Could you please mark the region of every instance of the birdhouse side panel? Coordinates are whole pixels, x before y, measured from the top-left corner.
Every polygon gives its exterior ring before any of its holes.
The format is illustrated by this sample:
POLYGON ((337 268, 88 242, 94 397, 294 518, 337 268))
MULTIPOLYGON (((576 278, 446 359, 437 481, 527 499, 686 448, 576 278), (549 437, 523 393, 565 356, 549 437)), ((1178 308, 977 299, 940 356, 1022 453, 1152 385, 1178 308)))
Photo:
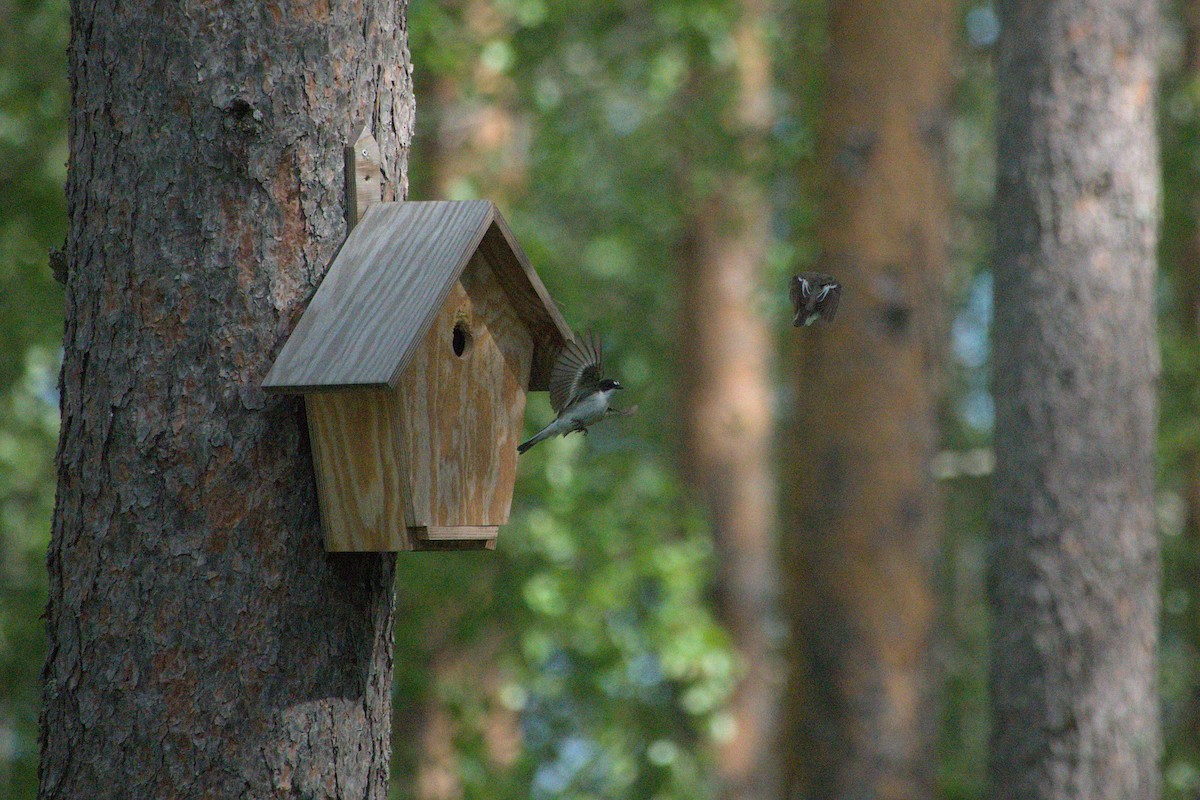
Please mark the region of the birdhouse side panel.
POLYGON ((534 350, 533 336, 489 263, 478 254, 463 273, 461 282, 474 307, 477 322, 481 322, 482 338, 493 380, 485 387, 476 382, 473 387, 480 407, 491 407, 489 430, 481 427, 470 440, 472 463, 488 462, 496 479, 495 490, 488 499, 490 516, 500 525, 508 521, 517 471, 517 445, 521 442, 527 392, 534 350))
POLYGON ((476 256, 452 289, 428 335, 401 377, 398 392, 404 417, 403 429, 409 461, 408 525, 423 528, 498 526, 507 523, 516 472, 516 455, 533 346, 531 336, 481 257, 476 256))
POLYGON ((548 390, 550 372, 557 353, 570 336, 570 330, 560 312, 502 218, 498 218, 489 228, 480 244, 479 251, 486 260, 499 286, 503 289, 508 300, 529 329, 534 345, 529 381, 525 384, 526 390, 548 390))
POLYGON ((305 399, 317 481, 322 525, 327 551, 395 551, 410 550, 415 547, 406 525, 403 482, 407 472, 403 454, 395 445, 400 418, 390 389, 331 392, 305 395, 305 399))

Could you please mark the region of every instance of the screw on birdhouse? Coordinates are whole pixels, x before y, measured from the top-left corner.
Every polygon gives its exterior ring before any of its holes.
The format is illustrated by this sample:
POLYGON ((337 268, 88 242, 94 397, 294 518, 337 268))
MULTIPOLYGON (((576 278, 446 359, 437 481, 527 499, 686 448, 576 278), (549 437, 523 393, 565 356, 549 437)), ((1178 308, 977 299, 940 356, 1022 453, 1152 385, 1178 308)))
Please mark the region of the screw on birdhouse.
POLYGON ((345 203, 347 227, 347 233, 359 222, 369 205, 380 201, 382 196, 382 174, 381 151, 368 125, 362 125, 351 139, 351 145, 346 148, 344 168, 345 180, 345 203))

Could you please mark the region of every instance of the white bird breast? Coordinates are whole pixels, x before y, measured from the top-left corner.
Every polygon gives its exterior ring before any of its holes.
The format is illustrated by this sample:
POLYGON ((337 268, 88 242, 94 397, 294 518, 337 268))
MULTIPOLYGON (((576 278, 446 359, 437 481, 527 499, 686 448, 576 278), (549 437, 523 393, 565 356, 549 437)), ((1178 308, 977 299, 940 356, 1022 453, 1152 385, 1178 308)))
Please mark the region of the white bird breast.
POLYGON ((594 393, 570 408, 563 416, 564 421, 576 424, 589 424, 604 415, 608 407, 610 397, 613 390, 608 390, 594 393))

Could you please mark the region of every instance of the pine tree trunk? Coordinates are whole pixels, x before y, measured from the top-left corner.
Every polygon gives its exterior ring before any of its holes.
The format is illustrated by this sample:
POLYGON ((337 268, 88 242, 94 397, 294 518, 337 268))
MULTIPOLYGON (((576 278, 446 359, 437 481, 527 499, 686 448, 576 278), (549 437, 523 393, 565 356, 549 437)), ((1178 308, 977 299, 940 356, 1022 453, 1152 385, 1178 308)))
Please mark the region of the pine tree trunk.
POLYGON ((729 633, 745 667, 728 710, 735 724, 732 738, 718 742, 716 767, 722 798, 771 798, 777 769, 774 741, 781 668, 773 629, 778 623, 775 549, 775 482, 770 463, 772 429, 769 374, 770 339, 754 305, 758 276, 765 250, 768 213, 761 193, 746 180, 725 184, 724 195, 701 206, 682 253, 686 264, 680 362, 687 366, 680 385, 686 473, 711 520, 716 551, 715 599, 717 615, 729 633))
POLYGON ((990 586, 993 609, 991 798, 1031 799, 1157 798, 1160 743, 1155 676, 1160 565, 1153 506, 1153 461, 1158 360, 1154 312, 1154 279, 1160 178, 1155 130, 1157 5, 1136 0, 1008 0, 1000 4, 997 218, 994 349, 997 461, 990 586))
POLYGON ((928 465, 937 448, 936 408, 943 348, 949 197, 943 161, 956 7, 950 0, 908 0, 885 3, 852 0, 831 5, 828 87, 819 150, 825 180, 822 224, 817 232, 824 259, 814 267, 836 275, 844 287, 839 315, 833 325, 792 330, 784 367, 793 378, 796 407, 786 429, 782 457, 785 614, 792 629, 784 710, 785 798, 907 798, 935 796, 935 740, 938 723, 934 642, 937 613, 935 570, 941 535, 941 507, 928 465))
POLYGON ((369 121, 382 147, 391 194, 402 196, 414 109, 407 54, 404 0, 366 0, 351 7, 312 3, 278 5, 241 0, 227 4, 78 3, 73 7, 66 307, 58 497, 48 561, 50 591, 40 794, 41 798, 209 796, 386 797, 390 741, 394 556, 328 556, 322 548, 303 407, 296 399, 265 397, 260 381, 344 237, 342 150, 355 125, 369 121))
POLYGON ((742 0, 736 31, 738 96, 732 119, 740 151, 726 156, 744 166, 721 176, 719 191, 696 202, 681 251, 683 312, 679 331, 681 360, 680 389, 684 470, 689 483, 709 513, 717 552, 715 584, 716 611, 745 667, 727 711, 733 722, 732 736, 717 743, 715 764, 719 796, 728 800, 772 800, 778 796, 777 708, 782 679, 777 630, 779 625, 776 538, 776 481, 772 466, 771 334, 758 308, 767 253, 771 211, 760 182, 754 174, 771 121, 771 73, 766 31, 769 21, 764 0, 742 0))

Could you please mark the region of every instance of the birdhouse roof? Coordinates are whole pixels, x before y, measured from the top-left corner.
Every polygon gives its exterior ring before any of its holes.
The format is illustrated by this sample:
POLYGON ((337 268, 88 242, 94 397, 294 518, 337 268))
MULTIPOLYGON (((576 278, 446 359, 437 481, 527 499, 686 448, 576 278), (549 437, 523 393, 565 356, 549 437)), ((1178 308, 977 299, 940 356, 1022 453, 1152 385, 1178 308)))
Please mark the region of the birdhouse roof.
POLYGON ((479 252, 532 335, 534 350, 529 390, 546 390, 554 355, 573 335, 494 203, 481 201, 378 202, 371 205, 350 234, 263 383, 268 391, 300 393, 342 387, 395 387, 415 350, 424 338, 440 308, 473 256, 479 252))

